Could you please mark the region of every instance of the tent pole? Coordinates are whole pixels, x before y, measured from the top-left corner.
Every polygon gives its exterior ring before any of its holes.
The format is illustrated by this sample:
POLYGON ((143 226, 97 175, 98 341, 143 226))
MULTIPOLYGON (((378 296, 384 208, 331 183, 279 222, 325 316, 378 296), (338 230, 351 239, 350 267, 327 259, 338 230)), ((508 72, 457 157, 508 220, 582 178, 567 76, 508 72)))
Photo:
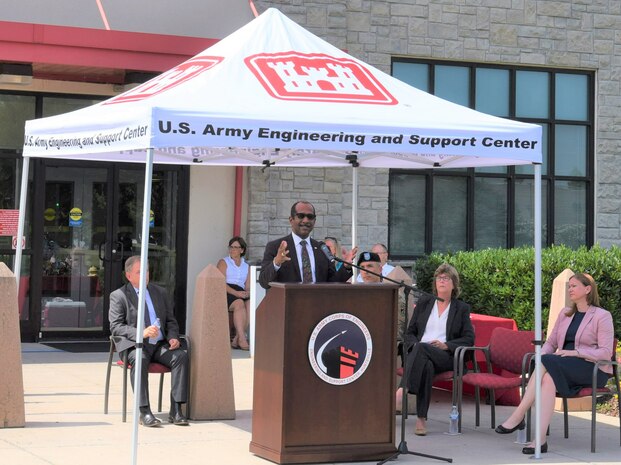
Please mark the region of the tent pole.
POLYGON ((542 241, 541 232, 541 164, 534 164, 534 191, 535 195, 534 214, 534 243, 535 253, 534 274, 535 296, 535 340, 538 341, 535 346, 535 375, 537 380, 535 393, 536 397, 535 402, 535 459, 541 458, 541 442, 540 438, 541 426, 540 418, 541 414, 541 350, 542 329, 541 302, 542 297, 541 266, 542 241))
POLYGON ((147 157, 145 167, 144 197, 143 204, 143 215, 141 245, 141 250, 139 291, 137 321, 134 390, 133 426, 132 437, 132 464, 137 465, 137 449, 140 399, 142 354, 142 345, 143 341, 146 286, 146 279, 148 267, 149 223, 151 204, 152 174, 153 172, 153 148, 147 149, 147 157))
POLYGON ((18 296, 19 292, 21 271, 22 255, 22 243, 24 235, 24 228, 27 203, 27 192, 29 173, 29 167, 30 157, 22 156, 22 172, 20 196, 18 225, 16 251, 14 261, 14 270, 18 296))
MULTIPOLYGON (((352 167, 352 226, 351 230, 352 234, 351 245, 352 249, 357 245, 357 241, 358 203, 358 171, 357 166, 355 163, 352 167)), ((352 282, 354 283, 357 281, 358 271, 355 267, 351 267, 353 268, 353 275, 352 282)), ((353 257, 352 256, 352 261, 355 261, 353 257)))

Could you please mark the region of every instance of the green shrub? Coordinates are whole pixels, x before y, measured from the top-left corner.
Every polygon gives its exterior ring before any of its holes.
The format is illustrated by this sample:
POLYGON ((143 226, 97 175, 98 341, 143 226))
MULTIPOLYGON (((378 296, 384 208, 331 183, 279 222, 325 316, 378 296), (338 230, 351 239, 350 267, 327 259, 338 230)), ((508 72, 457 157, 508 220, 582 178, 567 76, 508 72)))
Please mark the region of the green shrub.
MULTIPOLYGON (((460 298, 472 305, 473 312, 515 319, 519 329, 526 330, 534 329, 534 247, 523 247, 512 249, 487 249, 478 251, 449 253, 433 253, 416 261, 413 271, 418 287, 430 293, 434 270, 443 262, 451 263, 460 273, 462 293, 460 298)), ((591 274, 598 285, 601 306, 612 313, 617 337, 621 332, 621 249, 614 246, 608 249, 597 246, 590 248, 582 247, 576 250, 563 246, 554 246, 542 250, 542 318, 544 330, 547 325, 552 284, 555 277, 567 268, 575 272, 585 272, 591 274)))

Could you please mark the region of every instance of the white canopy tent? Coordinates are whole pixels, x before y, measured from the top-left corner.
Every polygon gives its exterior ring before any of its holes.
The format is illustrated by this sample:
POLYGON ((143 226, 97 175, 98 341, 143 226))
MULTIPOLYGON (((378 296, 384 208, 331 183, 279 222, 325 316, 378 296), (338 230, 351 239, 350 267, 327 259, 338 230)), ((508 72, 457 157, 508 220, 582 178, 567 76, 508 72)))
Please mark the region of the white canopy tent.
MULTIPOLYGON (((310 33, 272 8, 248 24, 198 55, 146 83, 118 96, 90 107, 62 115, 26 122, 18 242, 23 237, 29 158, 38 157, 145 163, 145 194, 143 208, 141 270, 147 267, 149 217, 153 163, 247 166, 319 167, 352 166, 383 168, 450 168, 530 164, 535 164, 535 246, 536 338, 541 340, 540 224, 541 130, 539 126, 494 117, 445 101, 409 86, 345 53, 310 33)), ((137 341, 142 341, 144 300, 139 299, 137 341)), ((133 444, 135 464, 138 417, 138 399, 135 395, 133 444)), ((20 275, 21 251, 18 247, 16 255, 16 278, 20 275)), ((142 292, 145 286, 144 273, 139 284, 142 292)), ((354 198, 358 189, 354 174, 354 198)), ((352 223, 356 223, 355 201, 352 223)), ((354 226, 352 244, 357 239, 354 226)), ((138 353, 136 374, 140 370, 138 353)))

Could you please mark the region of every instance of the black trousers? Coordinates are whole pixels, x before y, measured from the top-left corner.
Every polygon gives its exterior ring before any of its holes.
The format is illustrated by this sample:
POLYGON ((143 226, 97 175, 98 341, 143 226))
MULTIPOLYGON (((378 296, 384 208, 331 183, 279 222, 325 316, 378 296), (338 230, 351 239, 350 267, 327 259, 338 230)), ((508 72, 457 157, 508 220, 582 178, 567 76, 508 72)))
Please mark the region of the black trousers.
MULTIPOLYGON (((187 352, 181 348, 170 351, 170 346, 167 341, 163 340, 154 345, 147 342, 144 344, 142 352, 141 379, 140 399, 139 404, 140 407, 147 407, 151 404, 149 403, 148 380, 148 366, 150 362, 156 362, 171 368, 171 400, 176 402, 183 403, 187 403, 188 381, 187 377, 188 369, 188 359, 187 352)), ((134 388, 136 351, 134 347, 127 351, 127 359, 131 366, 131 380, 132 388, 134 388)))
POLYGON ((408 369, 408 379, 405 380, 408 391, 416 395, 417 417, 426 419, 430 403, 433 381, 435 375, 442 372, 453 370, 453 357, 449 352, 434 347, 427 343, 419 343, 415 344, 412 350, 408 355, 407 359, 408 369))

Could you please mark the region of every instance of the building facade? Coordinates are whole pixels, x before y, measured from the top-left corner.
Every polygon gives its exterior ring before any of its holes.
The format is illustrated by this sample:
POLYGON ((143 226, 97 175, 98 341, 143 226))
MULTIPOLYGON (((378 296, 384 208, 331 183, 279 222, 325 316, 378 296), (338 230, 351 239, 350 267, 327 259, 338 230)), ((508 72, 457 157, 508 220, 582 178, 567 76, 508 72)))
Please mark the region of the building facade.
MULTIPOLYGON (((616 175, 621 144, 618 128, 621 123, 621 8, 617 2, 525 0, 367 1, 266 1, 244 2, 192 1, 170 13, 163 3, 135 2, 131 10, 98 10, 95 2, 38 2, 14 2, 0 14, 0 173, 2 177, 0 209, 13 210, 18 206, 23 121, 68 111, 105 99, 188 58, 252 19, 252 5, 260 12, 273 6, 313 33, 371 65, 425 91, 487 113, 542 125, 544 137, 544 179, 543 237, 546 244, 591 245, 596 242, 606 246, 621 243, 621 187, 616 175)), ((23 338, 30 339, 61 337, 103 337, 107 334, 106 295, 119 284, 123 259, 136 250, 140 205, 141 167, 35 161, 31 169, 32 187, 25 254, 25 295, 20 295, 23 338)), ((225 252, 226 240, 237 231, 247 238, 250 262, 260 260, 265 242, 287 233, 289 206, 300 198, 314 202, 319 214, 314 237, 337 236, 346 247, 352 244, 352 169, 278 168, 236 170, 232 168, 158 167, 155 178, 152 251, 155 279, 173 292, 182 321, 191 313, 194 277, 207 263, 215 263, 225 252)), ((428 252, 518 246, 532 243, 532 172, 527 168, 416 171, 359 169, 357 244, 365 250, 378 241, 388 245, 393 258, 405 264, 428 252)), ((10 236, 0 236, 0 257, 10 265, 13 252, 10 236)))
MULTIPOLYGON (((4 2, 0 20, 0 259, 13 269, 15 216, 19 203, 25 121, 76 110, 121 93, 181 63, 252 20, 253 14, 247 1, 232 0, 223 8, 220 1, 201 0, 178 5, 166 2, 137 1, 129 5, 91 1, 61 0, 53 4, 37 0, 4 2)), ((114 163, 93 163, 33 158, 29 164, 30 176, 23 257, 18 300, 22 340, 79 339, 104 339, 110 333, 107 312, 109 293, 123 283, 123 264, 128 256, 140 253, 144 166, 114 163)), ((235 204, 236 168, 192 169, 186 166, 155 166, 154 171, 149 252, 152 280, 167 288, 174 300, 177 315, 183 329, 192 302, 194 277, 208 264, 223 256, 237 216, 235 204)))
MULTIPOLYGON (((376 67, 422 89, 477 110, 542 125, 544 134, 543 193, 543 244, 591 245, 596 242, 606 246, 620 243, 620 209, 616 173, 619 140, 616 129, 619 123, 619 52, 621 9, 607 2, 555 1, 442 1, 380 2, 376 1, 316 2, 256 2, 262 7, 274 6, 325 40, 376 67)), ((455 250, 517 246, 532 243, 532 170, 512 167, 501 170, 477 170, 422 172, 402 172, 378 170, 363 175, 360 185, 360 210, 358 242, 364 249, 377 241, 387 243, 394 258, 408 261, 433 250, 455 250)), ((347 243, 351 226, 351 172, 344 170, 283 170, 266 174, 254 169, 250 174, 248 239, 253 245, 286 231, 285 204, 302 196, 320 204, 324 223, 319 225, 319 235, 340 235, 347 243), (330 199, 340 198, 341 206, 334 208, 330 199)), ((252 256, 260 254, 258 245, 252 256)))

